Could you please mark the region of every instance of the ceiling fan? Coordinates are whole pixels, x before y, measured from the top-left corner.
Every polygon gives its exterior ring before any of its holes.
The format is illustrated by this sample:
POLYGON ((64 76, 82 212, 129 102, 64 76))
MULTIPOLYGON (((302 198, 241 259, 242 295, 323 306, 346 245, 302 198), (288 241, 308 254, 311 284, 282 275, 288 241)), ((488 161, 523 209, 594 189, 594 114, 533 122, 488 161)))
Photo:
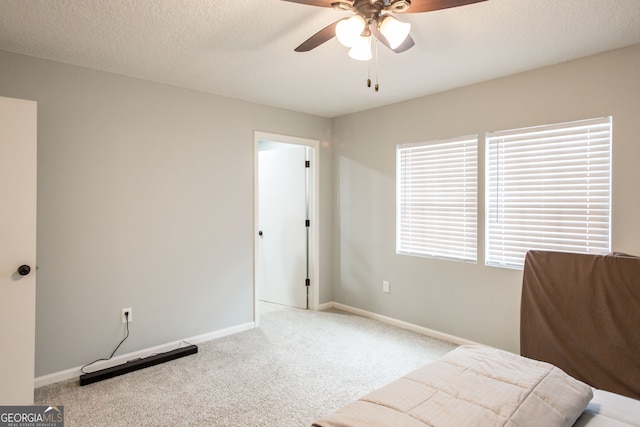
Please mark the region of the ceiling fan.
POLYGON ((352 58, 360 60, 371 60, 371 45, 372 35, 383 44, 394 52, 399 53, 406 51, 415 44, 409 33, 411 24, 399 21, 390 14, 400 13, 415 13, 426 12, 472 4, 488 0, 343 0, 339 1, 327 0, 283 0, 300 4, 332 8, 336 10, 354 12, 351 17, 341 19, 322 29, 298 46, 294 51, 299 52, 310 51, 336 36, 340 43, 350 48, 349 54, 352 58))

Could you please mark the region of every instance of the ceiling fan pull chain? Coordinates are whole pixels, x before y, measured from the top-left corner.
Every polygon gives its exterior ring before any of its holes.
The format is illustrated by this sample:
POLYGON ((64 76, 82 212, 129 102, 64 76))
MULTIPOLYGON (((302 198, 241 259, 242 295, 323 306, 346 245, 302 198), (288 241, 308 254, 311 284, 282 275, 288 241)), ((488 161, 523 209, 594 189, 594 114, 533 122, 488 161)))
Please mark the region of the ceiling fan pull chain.
POLYGON ((371 87, 371 63, 372 62, 368 61, 368 74, 367 83, 367 87, 371 87))
POLYGON ((376 37, 375 42, 375 77, 376 81, 375 86, 375 92, 378 92, 379 90, 378 78, 379 74, 378 63, 378 42, 376 37))

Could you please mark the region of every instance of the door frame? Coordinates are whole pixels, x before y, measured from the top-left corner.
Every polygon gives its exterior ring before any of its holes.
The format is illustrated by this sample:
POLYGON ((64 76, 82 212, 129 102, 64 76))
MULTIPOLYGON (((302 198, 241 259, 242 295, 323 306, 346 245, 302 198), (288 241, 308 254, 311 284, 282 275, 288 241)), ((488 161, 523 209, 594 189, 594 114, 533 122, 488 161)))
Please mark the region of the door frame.
POLYGON ((312 139, 291 136, 258 131, 254 131, 254 228, 253 232, 254 238, 254 285, 253 289, 254 295, 254 324, 259 327, 259 301, 258 297, 260 284, 258 272, 260 260, 259 249, 259 178, 258 172, 259 162, 259 146, 261 141, 291 144, 309 147, 311 164, 310 171, 310 232, 309 257, 309 275, 310 279, 309 300, 309 310, 317 310, 319 302, 319 202, 319 157, 320 141, 312 139))

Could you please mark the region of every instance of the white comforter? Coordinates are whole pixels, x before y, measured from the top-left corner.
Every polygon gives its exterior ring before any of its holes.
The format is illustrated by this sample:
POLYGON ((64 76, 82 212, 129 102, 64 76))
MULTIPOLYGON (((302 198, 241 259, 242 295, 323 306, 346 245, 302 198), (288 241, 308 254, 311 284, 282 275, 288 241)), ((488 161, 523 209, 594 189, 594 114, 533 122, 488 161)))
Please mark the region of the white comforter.
POLYGON ((421 368, 392 383, 365 396, 333 414, 316 421, 313 426, 324 427, 385 427, 392 426, 415 427, 452 427, 471 426, 478 427, 571 426, 581 414, 592 397, 592 388, 569 376, 557 367, 500 350, 478 346, 461 346, 440 359, 421 368))

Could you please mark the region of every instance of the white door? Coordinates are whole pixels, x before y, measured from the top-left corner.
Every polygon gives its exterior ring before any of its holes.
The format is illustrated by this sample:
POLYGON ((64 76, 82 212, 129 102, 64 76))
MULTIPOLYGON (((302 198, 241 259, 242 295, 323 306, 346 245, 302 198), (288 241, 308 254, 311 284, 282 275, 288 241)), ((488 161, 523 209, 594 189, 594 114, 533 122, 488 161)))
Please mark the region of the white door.
POLYGON ((305 164, 307 147, 288 144, 287 148, 265 150, 259 152, 258 171, 259 235, 259 252, 260 259, 259 268, 260 292, 258 296, 260 300, 301 308, 307 308, 307 229, 305 223, 307 216, 307 174, 305 164))
POLYGON ((36 190, 37 102, 0 97, 0 202, 2 207, 0 211, 0 347, 0 405, 32 405, 34 396, 35 300, 36 218, 36 190))

